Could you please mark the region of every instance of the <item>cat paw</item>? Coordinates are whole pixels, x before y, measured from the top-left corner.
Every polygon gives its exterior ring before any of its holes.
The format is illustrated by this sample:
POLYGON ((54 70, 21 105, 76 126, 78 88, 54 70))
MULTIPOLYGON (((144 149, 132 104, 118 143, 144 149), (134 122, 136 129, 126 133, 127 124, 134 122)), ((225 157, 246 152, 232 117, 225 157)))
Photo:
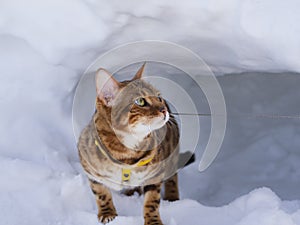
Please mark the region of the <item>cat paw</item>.
POLYGON ((102 224, 106 224, 110 222, 115 219, 115 217, 118 215, 115 213, 104 213, 106 214, 101 213, 101 215, 99 212, 98 217, 99 222, 104 223, 102 224))
POLYGON ((164 200, 172 202, 175 201, 179 200, 179 196, 177 195, 169 195, 167 196, 166 196, 163 198, 164 200))
POLYGON ((161 220, 157 218, 148 218, 150 219, 145 219, 144 225, 163 225, 163 224, 161 220))

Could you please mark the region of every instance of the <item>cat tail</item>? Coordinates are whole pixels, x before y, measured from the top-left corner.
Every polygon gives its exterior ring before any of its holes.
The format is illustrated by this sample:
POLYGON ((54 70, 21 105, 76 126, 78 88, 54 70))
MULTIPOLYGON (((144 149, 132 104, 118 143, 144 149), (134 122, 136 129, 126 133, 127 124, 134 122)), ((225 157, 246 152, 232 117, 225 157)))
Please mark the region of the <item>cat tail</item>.
POLYGON ((179 154, 178 167, 180 169, 185 167, 193 163, 194 161, 195 163, 195 154, 193 153, 188 151, 188 152, 181 153, 179 154))

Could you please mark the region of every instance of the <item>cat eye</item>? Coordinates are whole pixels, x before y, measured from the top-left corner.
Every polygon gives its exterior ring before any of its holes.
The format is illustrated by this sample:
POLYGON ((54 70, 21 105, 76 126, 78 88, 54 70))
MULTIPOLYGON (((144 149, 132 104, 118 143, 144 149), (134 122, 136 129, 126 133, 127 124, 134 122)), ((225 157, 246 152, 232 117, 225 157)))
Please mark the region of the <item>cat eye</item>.
POLYGON ((161 103, 162 102, 162 98, 159 96, 158 95, 158 99, 161 103))
POLYGON ((137 104, 137 105, 142 107, 146 105, 146 100, 143 98, 139 98, 135 100, 135 104, 137 104))

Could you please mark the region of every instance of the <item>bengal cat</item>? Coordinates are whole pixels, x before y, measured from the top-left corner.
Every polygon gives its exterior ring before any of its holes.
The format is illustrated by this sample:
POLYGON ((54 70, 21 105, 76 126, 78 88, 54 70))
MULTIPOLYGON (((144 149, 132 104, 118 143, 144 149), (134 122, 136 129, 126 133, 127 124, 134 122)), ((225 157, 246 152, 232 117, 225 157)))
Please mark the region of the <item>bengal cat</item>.
POLYGON ((174 201, 179 199, 177 175, 179 132, 177 122, 171 114, 166 102, 154 87, 142 79, 145 63, 130 81, 117 82, 107 70, 99 69, 96 74, 96 89, 97 93, 96 104, 96 111, 91 121, 81 134, 78 144, 79 154, 82 165, 90 181, 91 188, 95 196, 98 209, 98 220, 105 224, 113 220, 117 215, 113 202, 110 189, 118 191, 124 190, 124 194, 132 194, 136 191, 144 193, 144 207, 143 212, 145 225, 161 225, 162 223, 159 212, 159 208, 161 196, 161 187, 164 182, 164 200, 174 201))

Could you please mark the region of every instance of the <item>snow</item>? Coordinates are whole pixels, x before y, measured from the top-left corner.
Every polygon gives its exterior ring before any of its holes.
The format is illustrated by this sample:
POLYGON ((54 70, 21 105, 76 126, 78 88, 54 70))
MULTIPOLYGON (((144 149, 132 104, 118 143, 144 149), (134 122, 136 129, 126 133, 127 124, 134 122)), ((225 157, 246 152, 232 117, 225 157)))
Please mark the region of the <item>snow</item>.
MULTIPOLYGON (((179 173, 181 201, 171 203, 163 201, 161 205, 162 220, 168 225, 196 224, 225 225, 281 225, 300 224, 300 199, 299 195, 300 159, 299 119, 270 119, 238 117, 233 115, 264 113, 268 114, 299 115, 300 53, 300 5, 298 0, 269 0, 257 1, 245 0, 178 1, 157 0, 144 2, 131 0, 123 1, 75 0, 71 1, 1 0, 0 5, 0 104, 1 108, 0 125, 0 209, 1 225, 17 225, 54 224, 61 225, 98 224, 94 198, 79 162, 72 126, 71 115, 72 103, 76 86, 83 72, 94 59, 107 50, 130 41, 150 39, 172 41, 189 48, 203 58, 216 74, 224 93, 229 116, 226 134, 221 151, 215 162, 203 173, 197 172, 198 164, 210 130, 209 118, 201 118, 200 144, 197 149, 197 162, 179 173)), ((127 197, 114 193, 114 199, 119 215, 111 224, 142 224, 142 212, 143 198, 138 196, 127 197)), ((203 95, 196 92, 201 112, 209 112, 203 95)), ((178 78, 184 88, 192 93, 196 90, 190 82, 183 82, 178 78)))

